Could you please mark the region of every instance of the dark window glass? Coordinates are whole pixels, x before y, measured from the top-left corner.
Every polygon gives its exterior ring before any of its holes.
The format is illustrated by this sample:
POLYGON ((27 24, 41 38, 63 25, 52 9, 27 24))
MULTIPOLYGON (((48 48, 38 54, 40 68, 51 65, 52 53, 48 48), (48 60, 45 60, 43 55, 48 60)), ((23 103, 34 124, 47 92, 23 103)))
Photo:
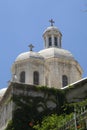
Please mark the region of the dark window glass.
POLYGON ((57 37, 54 37, 54 43, 56 47, 57 45, 57 37))
POLYGON ((35 85, 39 85, 39 72, 35 71, 33 75, 33 82, 35 85))
POLYGON ((52 46, 52 39, 53 38, 49 37, 49 46, 52 46))
POLYGON ((25 83, 25 71, 22 71, 20 74, 20 82, 25 83))
POLYGON ((63 75, 62 78, 62 85, 63 87, 68 85, 68 79, 66 75, 63 75))

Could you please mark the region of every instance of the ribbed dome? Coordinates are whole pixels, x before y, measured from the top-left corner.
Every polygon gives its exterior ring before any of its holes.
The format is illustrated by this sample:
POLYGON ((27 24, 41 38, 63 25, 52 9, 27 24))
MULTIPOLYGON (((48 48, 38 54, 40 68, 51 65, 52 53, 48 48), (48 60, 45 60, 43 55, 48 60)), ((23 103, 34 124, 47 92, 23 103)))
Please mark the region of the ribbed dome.
POLYGON ((52 58, 50 57, 61 58, 70 59, 74 60, 74 58, 72 54, 67 50, 62 49, 54 47, 50 48, 49 48, 42 50, 39 52, 40 54, 41 55, 45 58, 52 58))
POLYGON ((44 34, 47 32, 52 31, 56 31, 60 33, 61 35, 61 33, 57 27, 55 26, 49 26, 51 27, 46 27, 48 28, 44 31, 43 35, 44 34))
POLYGON ((15 61, 19 61, 31 58, 40 59, 44 59, 43 56, 42 56, 37 52, 29 51, 31 52, 25 52, 18 55, 15 61))

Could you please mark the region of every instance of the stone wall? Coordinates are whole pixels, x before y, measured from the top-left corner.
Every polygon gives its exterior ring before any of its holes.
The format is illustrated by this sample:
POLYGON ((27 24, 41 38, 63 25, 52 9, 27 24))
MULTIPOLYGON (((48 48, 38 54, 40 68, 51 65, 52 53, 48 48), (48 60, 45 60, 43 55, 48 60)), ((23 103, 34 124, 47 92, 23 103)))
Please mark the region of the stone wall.
POLYGON ((73 61, 71 61, 67 59, 65 60, 66 59, 50 58, 46 60, 45 65, 45 76, 47 73, 48 83, 48 87, 51 87, 49 88, 53 87, 59 89, 61 89, 63 87, 62 84, 63 80, 62 82, 62 76, 65 75, 67 76, 68 80, 68 84, 74 83, 75 82, 81 79, 82 73, 80 69, 80 72, 78 68, 80 68, 78 63, 77 65, 76 63, 78 62, 71 60, 73 61))
MULTIPOLYGON (((87 79, 84 79, 80 81, 72 85, 71 85, 65 89, 64 90, 60 90, 52 88, 43 87, 31 85, 16 83, 10 83, 10 84, 8 88, 1 101, 0 102, 0 130, 4 130, 6 127, 9 121, 12 120, 13 115, 14 117, 14 112, 17 113, 19 111, 19 108, 21 108, 20 111, 21 109, 23 112, 22 106, 26 108, 27 108, 27 113, 25 114, 25 110, 24 113, 24 115, 28 115, 29 114, 28 120, 31 121, 32 118, 36 119, 39 118, 38 116, 42 115, 43 112, 48 112, 44 114, 46 114, 54 111, 58 113, 59 111, 62 112, 60 104, 62 106, 65 101, 66 98, 68 103, 69 103, 81 101, 87 98, 87 79), (33 113, 33 110, 34 110, 35 113, 33 113), (35 116, 36 113, 36 117, 35 116), (33 117, 32 115, 33 114, 33 117)), ((22 115, 20 115, 20 119, 24 116, 22 115)))
POLYGON ((11 100, 11 98, 12 90, 11 85, 7 90, 2 99, 0 102, 0 130, 4 130, 6 127, 8 123, 12 118, 12 108, 13 104, 11 100))
MULTIPOLYGON (((41 106, 37 108, 35 109, 37 109, 41 111, 41 110, 44 111, 43 108, 40 107, 43 106, 44 106, 44 109, 46 106, 46 109, 50 109, 48 108, 54 109, 57 105, 58 103, 56 102, 58 102, 56 98, 57 94, 55 94, 56 92, 55 90, 55 93, 53 93, 50 91, 50 88, 44 87, 37 86, 39 87, 37 87, 33 85, 18 84, 14 84, 13 91, 13 98, 18 97, 19 97, 19 100, 23 100, 24 97, 28 99, 27 100, 33 104, 34 101, 37 100, 36 103, 37 101, 37 106, 41 106), (33 101, 30 100, 34 99, 33 100, 33 101)), ((15 101, 14 99, 14 103, 16 103, 15 101)), ((26 102, 25 100, 24 102, 26 102)), ((52 90, 52 87, 51 89, 52 90)))
POLYGON ((79 81, 76 83, 72 84, 65 89, 66 93, 66 96, 67 102, 72 103, 73 102, 77 102, 85 100, 87 97, 87 78, 86 78, 84 79, 83 79, 79 81))
MULTIPOLYGON (((16 116, 20 113, 21 113, 19 117, 20 117, 20 121, 22 117, 23 119, 23 112, 18 112, 19 111, 23 110, 22 106, 28 109, 28 113, 24 108, 24 115, 26 115, 26 116, 25 119, 29 113, 28 121, 29 120, 30 122, 31 118, 34 118, 36 121, 37 117, 39 120, 39 116, 42 116, 43 114, 43 112, 48 113, 48 111, 51 112, 53 111, 58 107, 57 111, 59 108, 59 103, 60 101, 58 99, 58 95, 56 91, 57 90, 55 90, 51 88, 37 86, 37 87, 33 85, 22 84, 18 83, 11 82, 8 88, 1 101, 0 102, 0 130, 4 130, 6 127, 9 121, 15 118, 15 114, 16 116), (17 114, 16 114, 17 112, 19 113, 17 114), (20 107, 20 110, 19 109, 20 107)), ((61 93, 60 95, 62 96, 61 93)), ((18 119, 17 117, 16 119, 18 119)))

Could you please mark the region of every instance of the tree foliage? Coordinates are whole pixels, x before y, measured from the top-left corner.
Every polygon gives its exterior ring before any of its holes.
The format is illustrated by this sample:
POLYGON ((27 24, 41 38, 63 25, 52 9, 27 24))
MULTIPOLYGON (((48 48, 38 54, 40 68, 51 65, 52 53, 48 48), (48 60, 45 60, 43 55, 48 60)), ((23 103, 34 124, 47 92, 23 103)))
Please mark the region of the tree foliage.
POLYGON ((72 117, 73 115, 72 114, 68 115, 63 115, 59 116, 55 114, 50 115, 52 116, 48 116, 43 119, 41 124, 42 125, 38 124, 33 127, 37 130, 57 130, 61 127, 64 126, 62 125, 69 121, 72 117))

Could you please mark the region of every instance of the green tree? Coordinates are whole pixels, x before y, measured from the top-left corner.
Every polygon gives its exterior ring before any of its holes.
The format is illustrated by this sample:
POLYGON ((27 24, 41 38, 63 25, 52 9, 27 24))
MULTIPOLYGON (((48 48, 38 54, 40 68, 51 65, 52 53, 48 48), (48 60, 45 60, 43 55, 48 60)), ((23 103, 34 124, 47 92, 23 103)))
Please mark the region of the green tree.
POLYGON ((42 125, 38 124, 33 127, 37 130, 58 130, 58 128, 62 127, 64 124, 72 118, 72 114, 70 115, 65 115, 67 116, 63 115, 59 116, 55 114, 50 115, 52 116, 48 116, 43 119, 41 124, 42 125))

